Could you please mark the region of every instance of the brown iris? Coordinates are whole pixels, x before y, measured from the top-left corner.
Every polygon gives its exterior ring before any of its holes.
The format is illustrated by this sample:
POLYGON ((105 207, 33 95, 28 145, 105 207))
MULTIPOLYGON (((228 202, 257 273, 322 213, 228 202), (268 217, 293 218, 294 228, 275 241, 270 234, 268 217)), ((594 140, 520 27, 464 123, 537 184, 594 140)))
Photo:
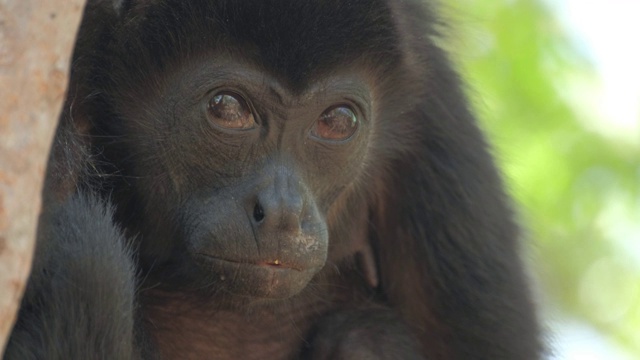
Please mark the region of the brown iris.
POLYGON ((320 139, 338 141, 345 140, 351 137, 356 131, 358 127, 358 120, 354 111, 348 106, 342 105, 330 108, 323 113, 317 120, 312 129, 311 134, 320 139))

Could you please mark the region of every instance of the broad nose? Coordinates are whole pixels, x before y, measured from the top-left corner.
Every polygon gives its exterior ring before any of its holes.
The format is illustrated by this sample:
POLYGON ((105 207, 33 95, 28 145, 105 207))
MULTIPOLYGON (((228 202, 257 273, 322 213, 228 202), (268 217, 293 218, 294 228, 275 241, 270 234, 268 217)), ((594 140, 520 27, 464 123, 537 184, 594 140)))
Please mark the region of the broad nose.
POLYGON ((305 193, 300 185, 301 183, 297 177, 285 171, 279 171, 265 183, 253 198, 255 199, 252 205, 251 214, 254 229, 260 232, 270 232, 275 231, 296 234, 301 231, 301 218, 304 212, 305 200, 305 193))

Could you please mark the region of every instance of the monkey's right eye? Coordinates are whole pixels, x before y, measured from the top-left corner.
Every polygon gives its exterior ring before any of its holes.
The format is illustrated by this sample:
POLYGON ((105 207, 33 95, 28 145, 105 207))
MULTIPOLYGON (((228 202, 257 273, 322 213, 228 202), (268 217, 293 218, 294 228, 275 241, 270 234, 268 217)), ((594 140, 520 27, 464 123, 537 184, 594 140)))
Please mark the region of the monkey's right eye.
POLYGON ((209 120, 216 125, 222 128, 229 129, 250 129, 255 127, 256 125, 252 111, 242 97, 236 94, 223 92, 215 95, 210 99, 207 108, 207 112, 209 120))

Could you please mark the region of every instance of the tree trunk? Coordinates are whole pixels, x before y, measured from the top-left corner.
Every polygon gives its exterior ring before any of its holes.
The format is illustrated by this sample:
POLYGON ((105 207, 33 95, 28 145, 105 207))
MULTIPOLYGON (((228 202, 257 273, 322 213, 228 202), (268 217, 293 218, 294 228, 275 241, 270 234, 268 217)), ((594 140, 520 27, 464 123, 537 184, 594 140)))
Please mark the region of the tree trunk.
POLYGON ((25 286, 30 268, 38 218, 41 205, 41 192, 49 150, 67 85, 69 64, 72 49, 85 0, 0 0, 0 358, 6 345, 25 286))

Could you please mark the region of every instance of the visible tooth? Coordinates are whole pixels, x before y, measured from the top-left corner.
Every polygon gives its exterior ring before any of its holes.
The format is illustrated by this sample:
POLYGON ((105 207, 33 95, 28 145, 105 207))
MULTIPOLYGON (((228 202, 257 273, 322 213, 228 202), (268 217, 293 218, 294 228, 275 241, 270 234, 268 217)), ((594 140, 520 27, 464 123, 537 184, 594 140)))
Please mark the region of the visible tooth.
POLYGON ((280 264, 279 260, 276 259, 274 262, 275 265, 279 265, 280 264))

